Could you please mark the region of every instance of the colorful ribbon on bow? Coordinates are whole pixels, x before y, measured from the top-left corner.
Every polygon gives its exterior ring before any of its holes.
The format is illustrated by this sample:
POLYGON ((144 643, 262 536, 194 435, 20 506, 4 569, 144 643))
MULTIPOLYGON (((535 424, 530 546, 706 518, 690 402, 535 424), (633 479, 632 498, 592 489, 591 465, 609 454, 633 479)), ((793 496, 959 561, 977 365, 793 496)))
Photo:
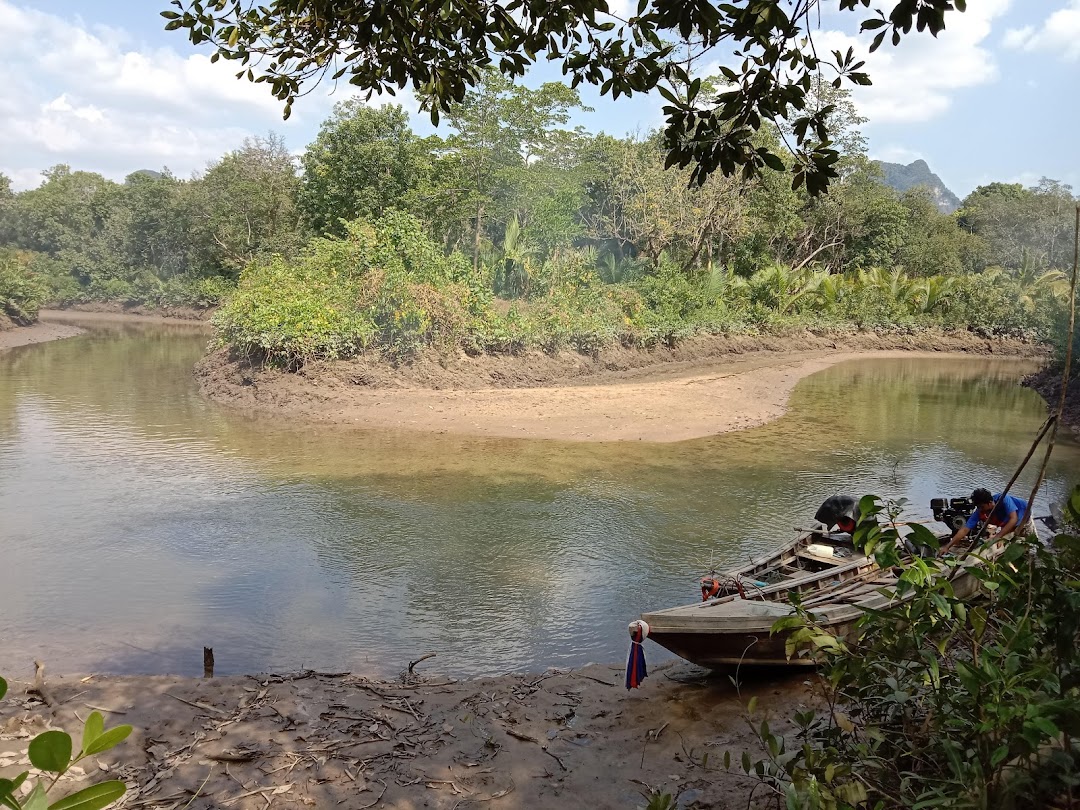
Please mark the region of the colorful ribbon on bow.
POLYGON ((648 676, 644 651, 642 643, 649 634, 650 628, 646 622, 638 620, 630 623, 628 627, 631 639, 631 646, 628 659, 626 674, 626 689, 638 688, 640 683, 648 676))

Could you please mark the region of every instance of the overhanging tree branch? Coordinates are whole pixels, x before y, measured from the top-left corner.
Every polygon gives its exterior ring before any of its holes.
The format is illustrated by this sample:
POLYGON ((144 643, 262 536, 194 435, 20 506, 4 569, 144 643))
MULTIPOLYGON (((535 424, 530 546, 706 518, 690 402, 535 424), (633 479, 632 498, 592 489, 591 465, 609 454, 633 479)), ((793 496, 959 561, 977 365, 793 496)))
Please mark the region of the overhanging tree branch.
MULTIPOLYGON (((167 29, 185 29, 193 45, 208 43, 216 49, 211 58, 237 61, 242 68, 236 76, 267 85, 283 103, 286 118, 308 82, 327 76, 346 80, 371 94, 393 93, 411 85, 435 121, 479 82, 482 71, 491 65, 510 78, 522 75, 541 58, 560 63, 572 87, 588 82, 613 99, 656 90, 667 100, 665 138, 669 166, 692 167, 691 181, 701 185, 714 171, 750 177, 767 169, 792 172, 792 187, 805 186, 811 194, 820 194, 837 174, 827 118, 830 110, 805 110, 812 77, 830 68, 834 85, 871 83, 851 49, 820 58, 809 39, 816 0, 756 0, 719 4, 707 0, 640 0, 635 15, 624 21, 610 16, 606 0, 447 0, 443 2, 366 0, 273 0, 262 6, 251 0, 171 0, 176 10, 163 11, 167 29), (698 42, 705 50, 727 43, 742 64, 720 68, 730 87, 712 98, 700 99, 701 77, 691 77, 666 38, 698 42), (787 120, 795 137, 791 167, 769 147, 757 145, 752 138, 765 120, 787 120), (688 89, 681 99, 664 84, 676 83, 688 89)), ((878 31, 869 49, 873 52, 889 35, 894 46, 913 28, 935 35, 944 29, 946 13, 964 9, 966 0, 893 0, 889 14, 878 11, 862 21, 862 31, 878 31)), ((870 0, 834 0, 840 10, 869 9, 870 0)))

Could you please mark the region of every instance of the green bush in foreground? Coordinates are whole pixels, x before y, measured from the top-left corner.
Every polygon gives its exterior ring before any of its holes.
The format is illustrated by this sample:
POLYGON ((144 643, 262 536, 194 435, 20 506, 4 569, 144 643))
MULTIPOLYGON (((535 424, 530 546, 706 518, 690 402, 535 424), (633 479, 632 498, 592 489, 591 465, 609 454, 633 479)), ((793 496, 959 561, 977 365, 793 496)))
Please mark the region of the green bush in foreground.
MULTIPOLYGON (((102 753, 116 746, 129 736, 133 728, 127 724, 105 730, 102 714, 93 710, 85 721, 80 749, 73 755, 73 742, 70 735, 60 730, 46 730, 29 742, 28 755, 32 766, 50 776, 48 780, 38 779, 27 793, 25 786, 30 776, 30 771, 24 771, 12 779, 0 778, 0 806, 14 810, 102 810, 120 799, 126 793, 126 785, 121 780, 112 780, 88 786, 55 801, 49 801, 48 795, 63 775, 73 766, 88 757, 102 753)), ((0 677, 0 700, 7 693, 7 682, 0 677)))
MULTIPOLYGON (((810 611, 777 623, 773 632, 795 628, 788 647, 810 644, 822 656, 821 682, 828 709, 795 713, 795 734, 785 738, 772 732, 750 703, 751 725, 767 755, 763 760, 744 753, 741 767, 775 795, 777 808, 1005 810, 1049 806, 1080 788, 1080 646, 1080 536, 1062 532, 1047 546, 1033 538, 1013 541, 1001 556, 977 565, 968 560, 915 559, 905 564, 895 591, 907 600, 884 612, 868 611, 860 621, 858 639, 845 643, 816 626, 810 611), (984 597, 957 599, 947 573, 964 567, 982 582, 984 597)), ((864 522, 857 531, 869 540, 882 565, 897 566, 895 509, 891 509, 882 529, 864 522)), ((1066 508, 1074 525, 1080 525, 1080 489, 1076 487, 1066 508)), ((925 527, 915 526, 917 543, 937 544, 925 527)), ((863 501, 863 515, 882 515, 883 507, 863 501)))

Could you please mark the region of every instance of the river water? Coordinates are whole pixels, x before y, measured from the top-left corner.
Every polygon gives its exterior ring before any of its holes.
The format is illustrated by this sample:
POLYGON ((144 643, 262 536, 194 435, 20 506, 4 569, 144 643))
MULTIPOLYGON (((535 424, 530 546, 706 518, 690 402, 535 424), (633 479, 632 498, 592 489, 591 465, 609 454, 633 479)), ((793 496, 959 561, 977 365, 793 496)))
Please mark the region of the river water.
MULTIPOLYGON (((841 364, 799 383, 786 416, 758 429, 676 444, 589 444, 353 431, 260 419, 235 413, 202 399, 190 375, 208 336, 190 328, 94 325, 86 336, 0 353, 0 665, 7 675, 26 671, 36 657, 56 672, 201 673, 202 646, 214 647, 220 674, 317 668, 390 675, 427 651, 439 653, 425 668, 456 674, 487 674, 616 661, 626 655, 626 622, 646 610, 695 600, 697 576, 712 567, 730 566, 791 538, 824 498, 837 492, 909 498, 909 518, 928 517, 931 496, 968 494, 975 484, 998 488, 1009 478, 1046 414, 1042 399, 1016 384, 1031 362, 997 358, 858 360, 841 364)), ((1056 450, 1043 503, 1064 493, 1080 468, 1080 448, 1067 442, 1056 450)), ((1026 497, 1032 475, 1023 476, 1017 490, 1026 497)))

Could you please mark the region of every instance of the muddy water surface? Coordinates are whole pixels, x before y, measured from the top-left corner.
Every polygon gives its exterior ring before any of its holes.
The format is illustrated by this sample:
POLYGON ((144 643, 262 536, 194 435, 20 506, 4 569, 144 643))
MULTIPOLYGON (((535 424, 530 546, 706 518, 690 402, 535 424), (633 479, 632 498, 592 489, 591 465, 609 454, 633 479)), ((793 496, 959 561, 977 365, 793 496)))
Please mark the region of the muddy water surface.
MULTIPOLYGON (((206 332, 180 327, 108 327, 96 322, 85 336, 0 354, 0 658, 6 673, 24 673, 35 656, 57 671, 199 674, 202 646, 213 646, 221 674, 311 667, 391 674, 422 653, 437 651, 436 668, 458 674, 489 674, 617 660, 626 653, 625 623, 642 610, 693 600, 696 576, 712 565, 727 566, 779 544, 830 494, 872 492, 911 499, 911 517, 927 517, 930 496, 966 494, 976 484, 999 486, 1008 478, 1046 414, 1042 399, 1016 384, 1031 362, 990 358, 849 361, 802 381, 793 394, 789 414, 764 428, 671 445, 559 443, 344 431, 247 418, 202 399, 189 372, 206 345, 206 332)), ((1047 496, 1059 497, 1080 465, 1080 448, 1066 444, 1053 462, 1047 496)))

